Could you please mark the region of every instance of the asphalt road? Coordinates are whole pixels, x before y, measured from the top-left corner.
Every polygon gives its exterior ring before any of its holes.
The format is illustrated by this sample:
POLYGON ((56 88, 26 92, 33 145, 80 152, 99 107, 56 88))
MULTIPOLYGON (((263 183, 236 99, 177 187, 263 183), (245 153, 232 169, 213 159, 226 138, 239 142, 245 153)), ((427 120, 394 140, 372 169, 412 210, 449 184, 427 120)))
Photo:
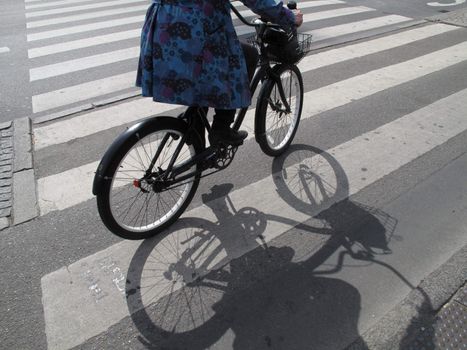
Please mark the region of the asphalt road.
MULTIPOLYGON (((40 217, 0 232, 1 294, 0 330, 1 348, 10 349, 240 349, 342 349, 364 333, 426 277, 467 242, 466 200, 467 128, 465 117, 467 86, 466 28, 429 23, 407 27, 390 26, 388 33, 318 50, 301 62, 305 85, 305 106, 299 131, 288 153, 274 160, 262 154, 254 139, 249 139, 238 151, 230 168, 204 179, 184 218, 166 235, 142 242, 122 241, 107 231, 99 219, 89 185, 98 161, 113 139, 141 116, 159 113, 147 101, 135 98, 33 126, 35 171, 40 217), (179 278, 186 281, 199 274, 204 278, 184 286, 179 278), (192 239, 178 239, 180 233, 192 239)), ((307 24, 322 39, 333 25, 361 24, 369 16, 386 18, 382 11, 363 10, 349 18, 326 18, 307 24)), ((441 10, 421 3, 410 6, 413 12, 425 16, 441 10)), ((399 16, 415 17, 405 11, 401 1, 399 16)), ((96 73, 91 68, 77 73, 84 76, 96 73)), ((377 3, 353 4, 375 9, 377 3)), ((332 11, 346 7, 332 3, 332 11)), ((177 115, 177 108, 161 114, 177 115)), ((323 43, 339 42, 330 36, 323 43)))
MULTIPOLYGON (((103 62, 109 59, 100 56, 93 58, 94 62, 103 61, 97 68, 84 68, 77 73, 61 75, 36 81, 35 74, 39 69, 62 62, 68 62, 68 66, 74 64, 69 61, 81 57, 88 57, 104 51, 94 46, 83 47, 80 51, 72 50, 58 54, 50 54, 52 45, 64 46, 72 41, 91 39, 99 32, 109 36, 120 35, 122 28, 136 31, 140 28, 142 19, 136 18, 136 11, 144 15, 145 2, 140 2, 127 11, 120 4, 116 4, 113 17, 116 21, 123 21, 121 26, 115 23, 105 29, 86 31, 55 38, 51 37, 37 41, 31 37, 38 33, 49 31, 65 32, 71 26, 56 21, 62 17, 70 17, 73 12, 59 12, 54 15, 46 11, 58 11, 80 5, 58 3, 57 5, 37 8, 43 4, 18 2, 11 0, 5 0, 0 6, 0 74, 2 81, 0 88, 0 121, 7 121, 22 117, 29 116, 33 118, 66 114, 92 106, 92 104, 109 98, 135 92, 128 83, 123 89, 121 85, 107 91, 105 96, 94 95, 75 103, 73 99, 67 100, 63 92, 56 95, 46 95, 48 91, 63 91, 65 87, 87 82, 91 83, 97 79, 136 70, 136 55, 125 52, 114 53, 120 57, 111 64, 103 62), (42 97, 47 100, 63 100, 63 103, 57 103, 45 109, 39 106, 37 100, 42 97), (46 56, 36 52, 42 48, 50 50, 46 56), (49 20, 50 24, 44 26, 36 22, 49 20), (124 18, 136 19, 128 22, 124 18), (2 48, 9 51, 1 53, 2 48), (37 16, 41 11, 45 15, 37 16)), ((393 14, 420 19, 467 6, 464 0, 429 2, 423 0, 411 1, 372 1, 349 0, 346 4, 354 6, 365 6, 376 10, 383 14, 393 14)), ((128 39, 105 45, 105 51, 136 48, 138 41, 137 34, 131 35, 125 34, 128 39)), ((338 9, 339 5, 328 5, 329 11, 338 9)), ((74 12, 79 17, 84 10, 77 8, 74 12)), ((309 8, 303 12, 313 12, 314 8, 309 8)), ((330 19, 329 24, 337 21, 330 19)), ((84 25, 91 22, 84 20, 84 25)), ((335 44, 339 42, 334 41, 329 44, 335 44)), ((315 29, 313 24, 309 29, 315 29)))

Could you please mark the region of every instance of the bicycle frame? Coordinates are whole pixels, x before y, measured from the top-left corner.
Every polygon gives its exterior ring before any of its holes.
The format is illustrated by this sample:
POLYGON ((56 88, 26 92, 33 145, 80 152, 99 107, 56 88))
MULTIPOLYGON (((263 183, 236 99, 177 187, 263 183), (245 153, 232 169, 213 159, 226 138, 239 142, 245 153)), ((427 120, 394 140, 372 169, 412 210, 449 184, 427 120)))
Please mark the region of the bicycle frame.
MULTIPOLYGON (((162 177, 163 181, 168 181, 169 185, 167 189, 171 188, 175 185, 196 175, 199 172, 195 170, 176 179, 175 178, 188 170, 195 165, 210 158, 215 155, 216 151, 210 147, 206 149, 189 160, 174 167, 175 162, 183 146, 187 141, 190 134, 194 132, 193 114, 195 114, 200 117, 204 126, 207 130, 209 135, 211 130, 207 116, 203 107, 188 107, 185 113, 188 124, 188 131, 182 137, 173 155, 167 168, 162 177), (196 113, 192 112, 196 109, 196 113)), ((287 100, 280 76, 275 73, 272 63, 267 54, 266 48, 263 43, 261 37, 267 27, 272 27, 277 28, 280 26, 261 21, 254 24, 247 21, 231 3, 230 6, 232 10, 242 22, 257 29, 258 41, 260 47, 260 51, 258 67, 255 72, 249 87, 253 96, 259 84, 259 83, 270 79, 276 83, 282 102, 285 107, 285 112, 290 113, 291 111, 290 106, 287 100)), ((151 176, 154 165, 163 148, 169 139, 170 135, 165 135, 146 173, 147 177, 151 176)), ((242 124, 248 110, 248 106, 239 111, 232 128, 238 131, 242 124)), ((201 172, 206 170, 202 168, 201 172)))

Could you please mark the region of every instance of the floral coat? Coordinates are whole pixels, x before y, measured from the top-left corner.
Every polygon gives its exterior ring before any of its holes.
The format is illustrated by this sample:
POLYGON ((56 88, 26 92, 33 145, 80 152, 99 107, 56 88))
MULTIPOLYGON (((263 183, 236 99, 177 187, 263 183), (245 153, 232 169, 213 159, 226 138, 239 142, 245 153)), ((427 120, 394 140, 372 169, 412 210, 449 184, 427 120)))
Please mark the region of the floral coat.
MULTIPOLYGON (((235 109, 249 106, 251 101, 246 65, 242 50, 233 25, 230 13, 229 0, 154 0, 147 12, 141 36, 141 48, 136 85, 142 87, 142 96, 152 96, 154 101, 191 106, 212 107, 223 109, 235 109)), ((295 22, 294 14, 284 6, 280 0, 242 0, 243 3, 256 13, 267 19, 284 26, 291 26, 295 22)))

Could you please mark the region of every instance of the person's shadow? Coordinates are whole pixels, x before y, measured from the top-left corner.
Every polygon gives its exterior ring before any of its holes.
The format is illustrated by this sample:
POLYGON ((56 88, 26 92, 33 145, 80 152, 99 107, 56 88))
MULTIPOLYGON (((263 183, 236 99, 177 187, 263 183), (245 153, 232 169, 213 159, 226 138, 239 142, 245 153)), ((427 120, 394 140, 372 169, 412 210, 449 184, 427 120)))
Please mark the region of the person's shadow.
POLYGON ((277 159, 273 165, 274 181, 280 196, 288 205, 310 216, 306 222, 295 222, 289 218, 260 212, 255 207, 236 209, 228 194, 234 186, 227 184, 212 187, 211 193, 203 195, 203 201, 214 213, 216 221, 192 218, 182 218, 169 230, 156 238, 143 242, 133 258, 128 272, 127 297, 130 314, 141 335, 139 340, 149 349, 288 349, 340 349, 359 337, 357 326, 360 312, 360 294, 356 288, 342 280, 320 276, 333 273, 342 268, 345 254, 355 258, 370 259, 375 253, 389 253, 388 242, 396 221, 384 213, 348 200, 348 183, 344 172, 335 159, 328 154, 309 146, 294 146, 288 154, 277 159), (269 242, 263 240, 271 223, 279 223, 290 226, 290 231, 269 242), (325 270, 315 271, 340 247, 346 247, 335 267, 325 270))

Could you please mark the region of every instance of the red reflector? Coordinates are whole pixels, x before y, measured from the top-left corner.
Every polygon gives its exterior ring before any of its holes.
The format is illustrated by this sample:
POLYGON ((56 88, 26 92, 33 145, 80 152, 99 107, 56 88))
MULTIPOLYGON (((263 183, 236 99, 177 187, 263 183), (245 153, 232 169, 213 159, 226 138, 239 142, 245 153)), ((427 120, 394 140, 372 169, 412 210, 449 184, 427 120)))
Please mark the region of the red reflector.
POLYGON ((140 188, 140 181, 136 179, 133 181, 133 185, 138 188, 140 188))

